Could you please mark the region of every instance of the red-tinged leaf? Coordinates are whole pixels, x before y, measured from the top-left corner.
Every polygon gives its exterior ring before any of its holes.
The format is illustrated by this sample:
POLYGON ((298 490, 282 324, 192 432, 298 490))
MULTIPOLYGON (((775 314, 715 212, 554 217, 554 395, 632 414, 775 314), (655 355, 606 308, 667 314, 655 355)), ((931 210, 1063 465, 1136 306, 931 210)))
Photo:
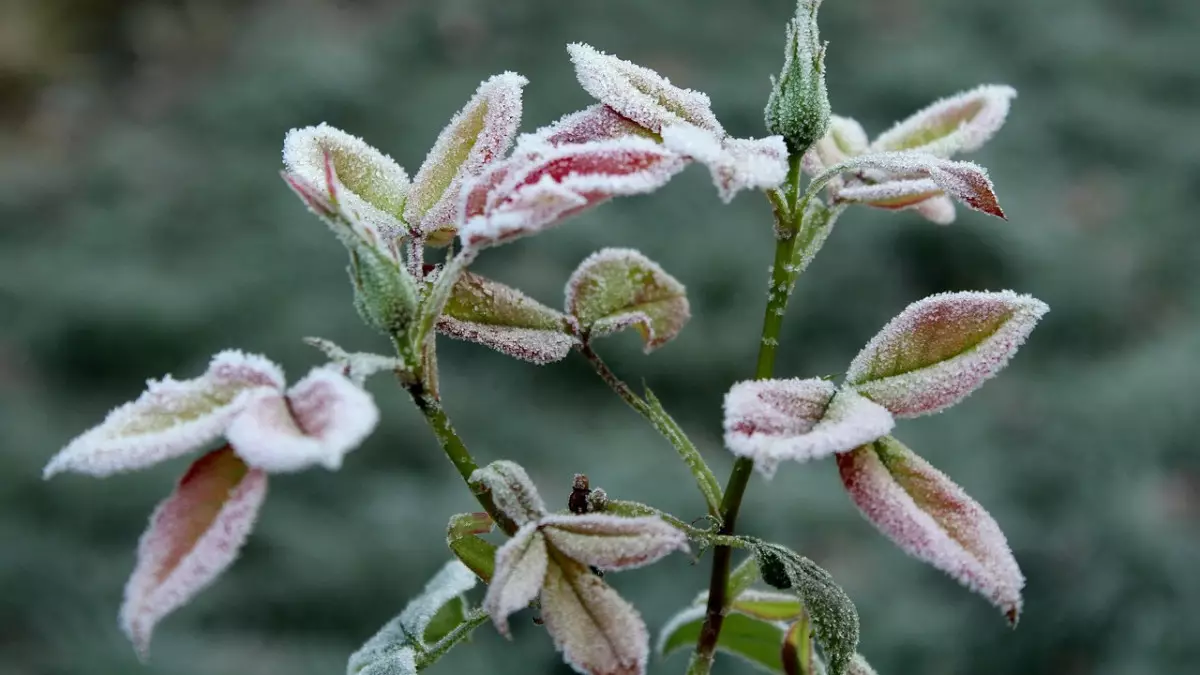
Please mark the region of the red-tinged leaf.
POLYGON ((542 617, 547 630, 567 664, 583 675, 643 675, 646 669, 649 635, 640 614, 597 576, 582 566, 568 560, 549 565, 541 598, 542 617))
POLYGON ((911 209, 934 197, 943 195, 942 189, 932 179, 901 179, 872 184, 858 184, 830 190, 832 203, 862 203, 872 207, 893 210, 911 209))
POLYGON ((850 391, 838 391, 832 383, 820 379, 750 380, 735 384, 725 397, 725 446, 736 456, 752 458, 758 471, 769 478, 783 460, 806 461, 849 450, 885 435, 895 426, 892 417, 884 408, 850 391))
POLYGON ((802 609, 800 618, 790 625, 785 635, 781 651, 781 659, 783 666, 783 670, 786 675, 817 675, 814 665, 814 649, 812 637, 812 623, 802 609))
POLYGON ((708 96, 700 92, 675 86, 655 71, 604 53, 586 44, 573 43, 567 46, 580 84, 589 94, 621 115, 656 133, 661 132, 664 127, 682 123, 692 124, 722 136, 724 131, 712 111, 708 96))
POLYGON ((656 134, 619 113, 602 102, 566 116, 526 137, 519 140, 518 151, 523 147, 530 151, 535 150, 538 144, 557 146, 565 144, 576 144, 635 135, 657 140, 656 134))
POLYGON ((578 321, 580 328, 592 337, 601 337, 633 326, 641 334, 647 353, 674 339, 690 318, 690 307, 683 284, 667 273, 658 265, 639 252, 631 249, 606 248, 592 254, 579 265, 566 284, 566 310, 578 321))
POLYGON ((495 570, 482 606, 491 617, 496 628, 502 635, 509 637, 508 616, 526 607, 539 593, 547 576, 547 569, 557 567, 549 563, 545 540, 536 522, 525 523, 496 553, 495 570))
POLYGON ((1031 297, 1005 292, 965 292, 934 295, 912 304, 884 327, 855 358, 847 373, 847 384, 901 418, 938 412, 962 400, 1005 366, 1048 309, 1044 303, 1031 297))
POLYGON ((1016 97, 1016 91, 1012 87, 1001 85, 984 85, 938 101, 900 122, 879 136, 871 145, 871 151, 918 151, 941 157, 949 157, 956 153, 976 150, 994 135, 1003 124, 1009 111, 1012 99, 1016 97))
POLYGON ((142 658, 147 657, 152 631, 159 620, 188 601, 214 580, 233 562, 251 529, 266 493, 267 479, 263 472, 251 469, 227 446, 197 460, 180 481, 173 494, 158 506, 139 544, 137 565, 127 585, 120 617, 122 626, 142 658))
POLYGON ((318 464, 334 471, 340 467, 345 454, 358 446, 378 424, 379 412, 371 396, 343 375, 330 369, 318 368, 292 387, 285 395, 273 394, 254 397, 234 420, 225 434, 240 456, 252 466, 272 472, 293 472, 318 464))
POLYGON ((405 218, 410 225, 426 233, 454 224, 455 213, 465 181, 478 175, 489 165, 501 158, 510 146, 519 125, 522 110, 521 93, 527 79, 510 71, 485 80, 464 108, 458 112, 441 133, 414 179, 405 206, 405 218))
POLYGON ((644 566, 657 561, 674 551, 688 551, 687 536, 658 517, 627 518, 600 514, 573 515, 549 515, 539 521, 546 539, 556 550, 575 560, 605 570, 622 570, 644 566))
POLYGON ((945 193, 973 209, 1002 218, 1004 214, 1000 207, 992 184, 984 168, 969 162, 957 162, 938 158, 932 155, 914 152, 880 152, 852 158, 828 170, 814 181, 818 184, 830 183, 836 192, 840 187, 835 181, 841 173, 854 172, 868 182, 886 182, 897 179, 926 178, 931 180, 945 193))
POLYGON ((852 499, 866 518, 906 552, 948 574, 1001 609, 1010 622, 1015 625, 1021 608, 1024 579, 999 527, 989 514, 957 485, 894 438, 888 437, 838 456, 837 461, 843 482, 852 499))
POLYGON ((44 471, 46 479, 65 470, 101 477, 142 468, 201 449, 223 435, 229 425, 253 397, 280 392, 284 385, 284 375, 278 366, 261 356, 228 350, 214 356, 206 372, 201 377, 180 381, 167 376, 160 380, 148 380, 146 391, 136 400, 112 410, 102 423, 75 438, 49 462, 44 471))

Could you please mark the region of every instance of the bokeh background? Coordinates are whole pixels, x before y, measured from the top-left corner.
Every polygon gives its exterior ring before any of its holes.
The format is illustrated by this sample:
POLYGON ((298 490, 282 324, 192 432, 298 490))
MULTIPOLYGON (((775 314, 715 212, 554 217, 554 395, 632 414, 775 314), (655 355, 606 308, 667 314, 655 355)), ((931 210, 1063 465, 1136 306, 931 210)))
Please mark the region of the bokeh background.
MULTIPOLYGON (((341 674, 347 654, 399 609, 447 557, 441 545, 447 517, 474 505, 418 417, 386 377, 370 383, 387 421, 342 470, 278 477, 246 552, 218 584, 160 626, 150 665, 140 667, 114 620, 138 535, 186 462, 101 481, 73 475, 42 483, 38 473, 51 454, 153 376, 198 374, 212 352, 233 346, 268 354, 297 376, 320 360, 299 338, 320 335, 357 350, 387 350, 351 309, 344 252, 278 180, 279 148, 287 128, 325 121, 363 136, 414 172, 439 129, 486 75, 509 68, 529 76, 524 131, 589 103, 574 81, 563 45, 581 39, 711 94, 717 115, 736 136, 759 135, 769 76, 779 68, 789 0, 322 2, 307 0, 5 0, 0 15, 0 674, 341 674)), ((800 285, 785 329, 779 375, 838 374, 864 341, 909 301, 943 290, 1012 288, 1045 299, 1054 309, 1005 373, 951 412, 900 424, 896 434, 967 488, 1000 521, 1028 577, 1025 615, 1014 633, 988 604, 895 549, 861 518, 841 490, 833 462, 783 467, 771 483, 753 480, 742 529, 793 546, 828 567, 858 603, 864 633, 861 649, 881 673, 1102 675, 1197 672, 1200 667, 1200 240, 1196 215, 1200 210, 1200 4, 1187 0, 833 0, 822 9, 833 107, 876 132, 935 98, 985 82, 1010 82, 1021 91, 1006 129, 974 159, 990 167, 1010 221, 963 212, 953 227, 935 227, 912 215, 849 211, 800 285)), ((689 286, 695 317, 676 342, 647 358, 631 335, 609 340, 600 349, 628 380, 646 380, 692 434, 721 477, 732 463, 719 438, 721 395, 753 369, 771 241, 767 204, 750 194, 722 207, 701 168, 692 168, 656 196, 615 201, 553 232, 488 253, 480 267, 554 306, 573 266, 594 249, 610 245, 639 247, 689 286)), ((480 460, 508 457, 525 464, 551 500, 566 498, 572 472, 583 471, 616 496, 643 499, 684 516, 700 516, 703 507, 670 447, 608 391, 578 359, 538 369, 469 344, 442 347, 446 405, 480 460)), ((485 626, 432 673, 566 673, 542 631, 525 620, 510 645, 485 626)), ((613 580, 656 628, 705 584, 708 567, 680 557, 613 580)), ((653 663, 652 672, 682 672, 685 656, 653 663)), ((749 672, 726 658, 720 672, 749 672)))

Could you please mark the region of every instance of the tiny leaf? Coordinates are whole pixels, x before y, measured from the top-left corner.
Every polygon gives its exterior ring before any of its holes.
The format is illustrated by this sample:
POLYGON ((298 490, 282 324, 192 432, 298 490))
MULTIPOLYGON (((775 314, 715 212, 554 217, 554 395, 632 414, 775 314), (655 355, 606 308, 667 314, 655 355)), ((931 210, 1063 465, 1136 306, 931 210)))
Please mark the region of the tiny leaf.
MULTIPOLYGON (((780 647, 784 638, 784 631, 778 624, 735 613, 725 616, 717 644, 717 650, 744 660, 759 669, 771 673, 781 673, 783 667, 780 655, 780 647)), ((705 619, 706 607, 688 607, 670 619, 660 633, 656 651, 661 656, 666 656, 681 649, 695 647, 705 619)))
MULTIPOLYGON (((783 670, 786 675, 818 675, 814 662, 814 651, 812 641, 812 624, 806 613, 801 609, 799 618, 788 628, 782 647, 781 654, 783 670)), ((848 675, 853 663, 853 659, 848 669, 848 675)))
POLYGON ((570 558, 604 570, 619 570, 636 568, 656 562, 673 551, 688 551, 687 535, 658 517, 627 518, 600 514, 580 515, 549 515, 540 520, 544 536, 553 547, 570 558))
POLYGON ((1014 626, 1021 608, 1024 579, 998 525, 984 509, 948 478, 894 438, 888 437, 838 456, 840 474, 850 496, 866 518, 907 553, 945 572, 1001 609, 1014 626))
POLYGON ((644 675, 648 655, 648 633, 640 614, 597 576, 582 566, 568 560, 551 564, 546 572, 545 585, 541 595, 541 609, 546 628, 567 664, 584 675, 644 675))
POLYGON ((545 505, 528 475, 520 465, 507 460, 498 460, 481 469, 476 470, 470 477, 469 482, 473 488, 477 486, 490 491, 495 505, 518 526, 537 520, 546 514, 547 510, 545 505))
POLYGON ((339 370, 345 376, 356 386, 362 387, 367 378, 379 372, 390 371, 406 371, 410 367, 402 360, 395 357, 363 352, 348 352, 333 342, 322 338, 312 337, 302 339, 305 343, 322 351, 339 370))
POLYGON ((577 342, 568 329, 568 318, 559 312, 539 303, 513 288, 470 272, 464 272, 456 282, 437 325, 440 332, 455 338, 479 343, 513 357, 540 364, 562 360, 577 342))
POLYGON ((976 150, 994 135, 1003 124, 1017 92, 1011 87, 1002 85, 984 85, 938 101, 898 123, 878 137, 871 145, 871 151, 917 151, 941 157, 949 157, 956 153, 976 150))
POLYGON ((843 675, 855 651, 859 636, 859 619, 853 603, 827 572, 812 561, 782 546, 758 541, 753 547, 764 581, 780 589, 789 589, 798 594, 811 618, 817 638, 824 650, 832 675, 843 675))
POLYGON ((566 284, 566 308, 579 322, 582 329, 594 336, 602 336, 634 326, 643 337, 646 352, 650 352, 675 337, 691 316, 685 287, 656 264, 635 250, 608 248, 596 252, 583 261, 566 284))
POLYGON ((188 601, 212 582, 233 562, 251 530, 267 490, 267 479, 263 472, 251 469, 227 446, 199 458, 181 479, 172 495, 158 506, 139 544, 136 567, 126 586, 124 602, 120 612, 121 625, 142 658, 147 657, 152 632, 157 622, 188 601))
POLYGON ((489 533, 493 528, 492 519, 485 513, 457 514, 449 521, 447 531, 447 545, 458 559, 465 565, 482 581, 489 584, 494 574, 496 550, 496 546, 475 535, 489 533))
POLYGON ((1043 303, 1031 297, 1005 292, 964 292, 933 295, 910 305, 879 332, 853 360, 847 374, 847 384, 900 417, 909 417, 937 412, 959 402, 1004 367, 1049 308, 1043 303))
POLYGON ((223 435, 230 423, 255 395, 278 393, 284 387, 284 375, 278 366, 261 356, 228 350, 214 356, 205 374, 197 378, 179 381, 167 376, 160 381, 150 380, 144 393, 136 400, 112 410, 102 423, 75 438, 49 462, 44 471, 46 479, 63 471, 73 471, 101 477, 115 473, 141 469, 200 449, 223 435))
POLYGON ((586 44, 572 42, 567 48, 576 70, 577 78, 585 91, 623 116, 656 133, 661 132, 664 127, 681 123, 692 124, 724 137, 724 131, 711 110, 711 102, 706 94, 672 85, 669 80, 652 70, 604 53, 586 44))
POLYGON ((508 616, 528 605, 539 593, 546 578, 549 562, 545 539, 535 521, 522 526, 514 536, 496 551, 495 572, 490 583, 482 606, 491 617, 497 629, 503 635, 509 638, 508 616))

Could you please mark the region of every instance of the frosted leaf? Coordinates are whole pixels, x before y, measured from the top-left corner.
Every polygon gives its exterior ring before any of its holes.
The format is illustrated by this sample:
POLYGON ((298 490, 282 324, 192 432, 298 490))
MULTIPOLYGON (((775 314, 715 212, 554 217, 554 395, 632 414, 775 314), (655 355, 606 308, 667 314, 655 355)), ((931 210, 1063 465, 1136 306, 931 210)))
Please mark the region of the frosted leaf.
POLYGON ((536 523, 530 522, 522 526, 496 553, 495 572, 484 599, 483 607, 491 617, 497 631, 509 638, 508 616, 526 607, 539 593, 547 576, 547 569, 556 567, 549 564, 545 540, 536 523))
POLYGON ((729 606, 731 610, 766 621, 792 621, 801 616, 804 612, 803 604, 795 594, 751 589, 744 591, 731 601, 729 606))
POLYGON ((642 336, 647 353, 673 339, 690 318, 690 308, 684 286, 655 263, 633 249, 606 248, 592 254, 579 265, 566 284, 566 309, 591 336, 603 336, 634 326, 642 336))
POLYGON ((462 594, 476 586, 476 576, 459 561, 450 561, 426 585, 421 595, 411 600, 402 612, 383 626, 380 630, 349 658, 346 675, 399 675, 406 672, 404 668, 411 666, 413 675, 417 672, 414 659, 415 651, 424 649, 426 631, 434 617, 449 603, 461 600, 462 594))
POLYGON ((490 491, 494 502, 499 509, 520 527, 545 515, 547 511, 546 506, 526 472, 519 464, 506 460, 498 460, 481 469, 477 469, 470 477, 469 482, 472 486, 480 485, 490 491))
POLYGON ((518 142, 518 153, 524 148, 532 150, 539 144, 553 146, 568 144, 576 144, 600 140, 619 138, 632 135, 649 137, 653 133, 604 104, 599 103, 561 118, 550 125, 540 128, 533 134, 522 137, 518 142))
MULTIPOLYGON (((785 631, 776 623, 763 621, 736 613, 726 614, 716 646, 718 651, 742 659, 759 670, 774 674, 783 671, 780 653, 785 631)), ((682 649, 694 649, 706 617, 706 608, 702 606, 685 608, 669 620, 661 630, 655 651, 661 657, 682 649)))
POLYGON ((785 460, 806 461, 849 450, 883 436, 893 428, 894 421, 886 409, 851 391, 838 391, 832 383, 819 379, 750 380, 735 384, 725 397, 725 446, 735 455, 753 459, 757 470, 770 479, 780 462, 785 460))
POLYGON ((141 469, 197 450, 219 438, 250 397, 262 393, 278 392, 284 385, 283 374, 279 367, 263 357, 228 349, 214 356, 205 374, 197 378, 179 381, 167 376, 158 381, 148 380, 146 391, 136 400, 112 410, 102 423, 75 438, 49 462, 43 476, 47 478, 64 471, 73 471, 103 477, 115 473, 141 469))
POLYGON ((464 181, 480 174, 486 166, 503 157, 511 144, 519 125, 522 111, 521 92, 528 79, 515 73, 506 72, 485 80, 465 107, 456 114, 440 134, 414 179, 404 210, 405 219, 413 227, 427 234, 454 223, 464 181))
POLYGON ((464 215, 467 219, 460 233, 465 244, 476 249, 537 233, 588 207, 596 205, 612 197, 652 192, 662 186, 685 166, 683 158, 644 138, 625 137, 579 144, 570 144, 553 148, 546 146, 544 154, 513 156, 504 165, 481 177, 480 183, 491 182, 504 170, 503 179, 490 188, 480 210, 479 185, 472 185, 464 199, 464 215))
POLYGON ((984 168, 972 163, 944 160, 925 153, 909 152, 881 152, 856 157, 831 168, 815 181, 828 182, 842 172, 856 172, 877 182, 897 178, 929 178, 948 195, 962 202, 972 209, 1003 218, 1004 214, 998 203, 994 188, 984 168))
POLYGON ((371 227, 377 235, 393 234, 407 230, 400 218, 409 189, 409 179, 405 171, 391 158, 359 138, 323 123, 319 125, 290 130, 284 138, 283 161, 287 173, 311 187, 327 185, 326 156, 330 158, 335 175, 333 183, 337 186, 336 203, 340 210, 356 217, 371 227))
POLYGON ((895 125, 875 139, 871 146, 871 151, 917 151, 945 158, 957 153, 976 150, 995 134, 1003 124, 1017 92, 1011 87, 1004 85, 985 85, 939 100, 895 125))
POLYGON ((851 118, 831 115, 829 127, 824 136, 805 152, 802 159, 802 169, 812 177, 817 176, 836 165, 865 152, 869 146, 868 137, 859 123, 851 118))
POLYGON ((375 427, 379 418, 379 411, 371 396, 344 376, 325 368, 317 368, 291 388, 286 395, 270 394, 254 396, 230 425, 226 435, 240 456, 253 466, 272 472, 293 472, 318 464, 330 470, 338 470, 345 454, 358 446, 375 427))
POLYGON ((623 116, 656 133, 660 132, 664 127, 683 122, 697 126, 722 136, 725 132, 712 112, 709 98, 706 94, 672 85, 669 80, 652 70, 604 53, 586 44, 572 42, 567 48, 581 86, 591 95, 623 116))
POLYGON ((960 401, 1003 368, 1049 308, 1030 296, 1004 292, 965 292, 937 294, 911 304, 879 332, 853 360, 847 374, 847 384, 900 417, 909 417, 937 412, 960 401))
POLYGON ((824 74, 825 43, 820 40, 817 18, 821 0, 798 0, 795 16, 788 23, 786 34, 785 59, 778 80, 772 78, 772 89, 764 113, 766 127, 771 133, 781 135, 786 140, 788 151, 795 153, 803 153, 826 133, 830 116, 830 108, 824 74))
POLYGON ((547 571, 541 598, 542 619, 557 648, 563 655, 564 661, 578 672, 587 675, 643 675, 646 669, 649 635, 640 614, 603 581, 585 568, 572 564, 565 566, 551 564, 547 571))
POLYGON ((319 349, 330 359, 331 363, 328 367, 335 368, 350 380, 355 385, 361 387, 367 378, 379 372, 390 371, 402 371, 407 370, 408 366, 402 359, 372 353, 356 352, 348 352, 329 340, 313 337, 303 338, 305 343, 319 349))
POLYGON ((268 480, 263 472, 251 469, 227 446, 199 458, 181 479, 172 494, 157 507, 139 543, 136 567, 126 586, 120 617, 121 626, 142 658, 147 657, 153 629, 159 620, 188 601, 217 578, 234 560, 250 531, 266 494, 268 480))
POLYGON ((569 319, 565 315, 530 298, 514 288, 469 272, 464 272, 455 284, 437 325, 439 331, 451 337, 479 343, 513 357, 540 364, 562 360, 577 342, 569 329, 569 319))
POLYGON ((831 200, 832 204, 847 203, 861 203, 874 207, 895 210, 914 208, 918 205, 934 197, 943 196, 942 188, 931 179, 900 179, 871 184, 859 184, 835 189, 831 187, 831 200))
POLYGON ((730 202, 737 192, 747 189, 769 189, 777 186, 785 180, 788 172, 788 152, 782 137, 774 136, 758 139, 722 139, 711 132, 691 125, 676 125, 663 128, 662 133, 664 146, 682 155, 692 158, 708 167, 721 200, 726 203, 730 202))
POLYGON ((915 205, 913 209, 929 221, 941 225, 949 225, 955 221, 956 215, 953 200, 943 194, 923 201, 915 205))
POLYGON ((875 671, 861 654, 856 653, 847 668, 846 675, 877 675, 875 671))
POLYGON ((669 525, 661 517, 645 517, 627 518, 600 514, 572 515, 548 515, 540 521, 543 533, 550 545, 572 559, 605 570, 631 569, 653 563, 676 550, 688 552, 687 536, 681 531, 669 525))
POLYGON ((984 509, 948 478, 894 438, 889 437, 838 456, 839 471, 847 491, 864 516, 904 551, 948 574, 1001 609, 1011 623, 1016 624, 1022 603, 1021 592, 1024 579, 998 525, 984 509))
POLYGON ((496 546, 482 539, 476 535, 492 532, 493 522, 487 513, 471 513, 454 515, 448 523, 446 543, 454 555, 482 581, 489 583, 494 574, 496 546))

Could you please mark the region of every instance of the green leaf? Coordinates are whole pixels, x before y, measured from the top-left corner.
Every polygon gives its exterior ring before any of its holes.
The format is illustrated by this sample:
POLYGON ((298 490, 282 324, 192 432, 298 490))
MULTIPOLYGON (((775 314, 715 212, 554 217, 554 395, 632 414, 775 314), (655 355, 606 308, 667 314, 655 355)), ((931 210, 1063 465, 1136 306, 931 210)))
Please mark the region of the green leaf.
POLYGON ((456 282, 436 326, 440 332, 454 338, 478 343, 515 358, 541 364, 562 360, 577 342, 570 327, 570 319, 561 313, 530 298, 514 288, 471 272, 463 272, 456 282))
MULTIPOLYGON (((781 647, 784 637, 784 630, 780 625, 733 613, 726 616, 717 645, 719 651, 739 657, 760 669, 772 673, 782 673, 781 647)), ((670 620, 660 635, 657 650, 660 656, 666 656, 682 648, 692 648, 696 645, 705 616, 706 607, 689 607, 670 620)))
POLYGON ((793 621, 804 614, 804 605, 795 595, 768 591, 746 590, 728 604, 732 610, 767 621, 793 621))
POLYGON ((726 593, 727 597, 731 599, 736 599, 754 583, 760 578, 759 569, 755 558, 752 554, 730 572, 726 593))
POLYGON ((716 477, 699 452, 676 421, 668 414, 652 391, 645 387, 644 405, 637 408, 673 446, 691 472, 701 493, 705 499, 710 515, 717 516, 721 513, 722 489, 716 477))
POLYGON ((387 258, 376 248, 356 239, 344 238, 344 242, 350 247, 351 259, 350 275, 355 289, 355 306, 364 322, 388 336, 395 336, 403 333, 416 318, 420 302, 417 284, 408 272, 391 259, 387 258))
POLYGON ((639 252, 629 249, 608 248, 598 251, 583 261, 570 278, 566 286, 567 311, 576 318, 584 332, 592 336, 604 336, 634 326, 642 336, 647 353, 673 339, 690 318, 690 309, 684 286, 639 252))
POLYGON ((782 650, 782 659, 785 675, 818 675, 815 671, 812 638, 812 626, 809 617, 801 610, 801 616, 788 628, 782 650))
POLYGON ((469 514, 458 514, 450 519, 447 530, 447 544, 456 557, 482 581, 489 583, 494 574, 496 546, 476 536, 492 531, 493 525, 491 519, 484 513, 471 513, 469 514))
POLYGON ((460 596, 452 599, 440 608, 435 615, 431 618, 422 638, 424 643, 429 644, 435 643, 443 638, 466 619, 467 613, 467 605, 465 600, 460 596))
POLYGON ((777 588, 792 591, 798 595, 811 616, 817 638, 824 649, 832 675, 843 675, 855 651, 859 636, 859 619, 853 603, 829 573, 810 560, 780 545, 756 541, 751 545, 764 581, 777 588))

